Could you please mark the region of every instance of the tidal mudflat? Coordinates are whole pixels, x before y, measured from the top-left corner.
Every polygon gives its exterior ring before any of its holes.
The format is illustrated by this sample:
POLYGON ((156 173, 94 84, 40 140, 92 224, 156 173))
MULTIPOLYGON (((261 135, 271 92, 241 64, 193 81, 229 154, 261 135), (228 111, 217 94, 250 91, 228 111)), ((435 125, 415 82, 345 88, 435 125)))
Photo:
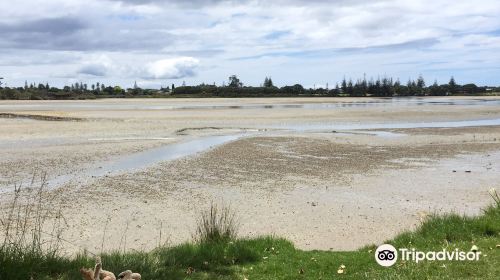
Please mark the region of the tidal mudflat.
POLYGON ((33 177, 36 185, 41 173, 47 174, 47 206, 60 210, 64 218, 63 245, 66 252, 73 253, 86 249, 95 252, 123 249, 150 249, 164 242, 176 244, 190 239, 198 212, 214 201, 227 203, 238 213, 242 236, 273 234, 287 238, 303 249, 349 250, 388 239, 400 232, 414 227, 429 214, 453 212, 476 215, 488 200, 488 188, 500 186, 500 97, 444 97, 440 98, 401 98, 397 99, 353 98, 151 99, 115 99, 88 101, 0 101, 0 203, 5 210, 13 197, 12 186, 19 183, 29 186, 33 177))

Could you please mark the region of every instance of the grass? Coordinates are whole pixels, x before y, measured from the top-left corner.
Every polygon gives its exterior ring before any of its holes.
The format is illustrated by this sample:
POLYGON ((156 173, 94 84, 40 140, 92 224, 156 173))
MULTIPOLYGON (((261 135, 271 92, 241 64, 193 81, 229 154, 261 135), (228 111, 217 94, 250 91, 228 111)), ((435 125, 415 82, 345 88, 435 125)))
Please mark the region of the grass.
MULTIPOLYGON (((316 251, 303 251, 298 249, 290 242, 284 239, 273 237, 262 237, 251 239, 238 239, 233 236, 235 231, 234 216, 227 210, 218 211, 213 207, 203 214, 199 224, 197 241, 172 247, 161 247, 149 252, 114 253, 102 256, 103 267, 117 274, 127 269, 140 272, 144 279, 332 279, 340 278, 357 279, 498 279, 500 272, 500 198, 492 191, 496 203, 483 211, 482 215, 475 217, 466 217, 457 215, 431 216, 416 231, 406 232, 386 242, 398 248, 415 248, 422 251, 438 251, 445 248, 451 251, 457 248, 464 251, 470 251, 472 244, 478 246, 483 255, 478 262, 439 261, 405 262, 398 261, 394 266, 387 268, 379 266, 374 259, 375 246, 368 246, 359 250, 346 252, 316 251), (341 275, 337 271, 341 265, 346 267, 341 275)), ((0 279, 81 279, 78 271, 80 267, 93 267, 94 259, 87 256, 79 256, 71 259, 48 253, 42 255, 38 250, 33 253, 7 250, 3 246, 0 252, 0 279)))
POLYGON ((212 203, 208 210, 201 212, 200 217, 197 223, 197 227, 194 239, 197 243, 202 243, 227 242, 236 239, 238 226, 235 215, 228 206, 220 205, 222 206, 212 203))

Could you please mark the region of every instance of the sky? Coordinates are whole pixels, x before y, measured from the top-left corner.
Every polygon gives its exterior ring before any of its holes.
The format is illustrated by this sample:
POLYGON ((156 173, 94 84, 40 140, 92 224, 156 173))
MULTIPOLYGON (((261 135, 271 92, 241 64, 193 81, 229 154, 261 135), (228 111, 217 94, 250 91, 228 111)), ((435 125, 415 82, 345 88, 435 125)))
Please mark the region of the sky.
POLYGON ((16 0, 0 6, 0 75, 8 86, 23 86, 26 80, 30 83, 47 83, 60 87, 74 82, 95 83, 132 87, 135 80, 140 87, 150 88, 185 83, 189 85, 204 83, 220 85, 235 73, 245 85, 259 86, 267 75, 279 86, 300 83, 307 87, 330 85, 332 87, 344 77, 361 78, 393 77, 405 82, 422 74, 428 85, 435 81, 446 84, 452 75, 460 84, 500 85, 500 0, 420 0, 406 1, 384 0, 288 0, 263 1, 183 0, 16 0))

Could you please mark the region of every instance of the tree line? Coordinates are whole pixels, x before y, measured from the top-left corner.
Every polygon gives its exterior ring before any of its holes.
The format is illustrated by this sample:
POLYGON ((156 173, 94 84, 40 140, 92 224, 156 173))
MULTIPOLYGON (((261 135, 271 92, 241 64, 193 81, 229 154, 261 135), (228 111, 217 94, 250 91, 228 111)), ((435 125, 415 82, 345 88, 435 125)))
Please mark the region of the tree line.
POLYGON ((328 85, 321 87, 306 88, 299 84, 280 87, 275 86, 271 77, 266 77, 261 86, 245 86, 236 75, 231 75, 226 83, 220 86, 213 84, 202 84, 194 86, 188 86, 183 82, 181 86, 173 85, 159 89, 141 89, 135 82, 133 87, 125 89, 118 86, 107 86, 102 83, 88 84, 80 82, 65 86, 62 88, 52 87, 47 83, 43 84, 25 83, 24 87, 2 87, 2 82, 0 78, 0 99, 29 99, 33 100, 56 99, 84 99, 107 98, 156 97, 283 97, 306 96, 355 97, 363 97, 428 96, 473 95, 491 95, 500 93, 500 87, 478 86, 474 84, 459 85, 452 76, 447 84, 439 84, 435 81, 431 85, 427 85, 423 77, 419 76, 416 80, 410 79, 405 83, 386 77, 369 80, 365 78, 354 80, 345 78, 330 89, 328 85))

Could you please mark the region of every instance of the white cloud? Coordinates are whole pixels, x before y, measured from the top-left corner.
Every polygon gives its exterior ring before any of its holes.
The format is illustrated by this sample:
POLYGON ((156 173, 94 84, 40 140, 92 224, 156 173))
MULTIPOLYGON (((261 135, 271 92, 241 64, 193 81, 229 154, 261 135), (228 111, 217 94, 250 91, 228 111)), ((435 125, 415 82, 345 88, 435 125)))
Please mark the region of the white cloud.
POLYGON ((179 57, 177 58, 162 59, 151 63, 147 64, 141 76, 147 79, 176 79, 194 76, 196 68, 198 67, 200 63, 198 59, 191 57, 179 57))
POLYGON ((111 73, 111 72, 115 70, 115 63, 106 55, 95 55, 87 58, 83 64, 77 71, 80 75, 81 74, 100 77, 104 77, 111 73))

